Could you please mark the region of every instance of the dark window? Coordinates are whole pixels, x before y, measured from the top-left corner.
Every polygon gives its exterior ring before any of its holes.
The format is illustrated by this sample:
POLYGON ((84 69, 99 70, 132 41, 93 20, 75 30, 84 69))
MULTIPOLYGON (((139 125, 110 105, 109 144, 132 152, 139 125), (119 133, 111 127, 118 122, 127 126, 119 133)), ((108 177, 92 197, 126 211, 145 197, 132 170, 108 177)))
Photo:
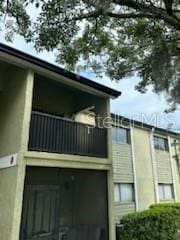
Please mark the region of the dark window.
POLYGON ((154 137, 154 148, 158 150, 169 151, 168 144, 168 139, 155 136, 154 137))
POLYGON ((123 226, 124 225, 120 224, 118 225, 117 223, 116 228, 116 238, 117 240, 122 238, 120 238, 121 234, 121 233, 123 226))
POLYGON ((130 144, 130 130, 125 128, 115 127, 113 127, 112 130, 112 138, 114 142, 119 143, 123 143, 130 144))

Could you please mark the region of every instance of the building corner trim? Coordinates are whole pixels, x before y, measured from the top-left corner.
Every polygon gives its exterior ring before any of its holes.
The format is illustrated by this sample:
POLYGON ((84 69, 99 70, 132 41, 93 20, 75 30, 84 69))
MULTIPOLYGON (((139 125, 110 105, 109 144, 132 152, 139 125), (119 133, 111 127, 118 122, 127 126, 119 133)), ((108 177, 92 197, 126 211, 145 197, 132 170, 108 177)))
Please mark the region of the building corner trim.
POLYGON ((135 200, 136 211, 140 210, 139 209, 138 198, 137 188, 138 189, 137 183, 136 168, 135 150, 134 145, 134 130, 132 126, 130 128, 131 145, 132 160, 133 168, 133 174, 134 184, 135 200))
POLYGON ((154 130, 153 128, 150 133, 150 141, 151 157, 152 166, 153 176, 154 186, 155 198, 155 202, 158 203, 159 203, 159 199, 158 184, 157 168, 156 158, 155 157, 154 142, 153 138, 154 130))
POLYGON ((176 185, 175 176, 175 172, 173 162, 173 156, 171 146, 171 140, 169 136, 168 137, 168 143, 169 151, 170 163, 171 167, 172 179, 173 186, 174 198, 175 202, 177 202, 177 198, 176 185))

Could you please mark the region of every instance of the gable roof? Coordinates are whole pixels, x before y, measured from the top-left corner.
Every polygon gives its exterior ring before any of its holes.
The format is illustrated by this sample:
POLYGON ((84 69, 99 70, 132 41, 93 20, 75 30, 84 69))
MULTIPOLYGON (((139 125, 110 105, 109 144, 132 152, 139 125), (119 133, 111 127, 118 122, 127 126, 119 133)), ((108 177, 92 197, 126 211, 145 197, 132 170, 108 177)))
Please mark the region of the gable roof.
POLYGON ((7 54, 25 61, 40 67, 48 70, 55 73, 70 79, 81 84, 91 87, 103 93, 107 94, 112 98, 116 98, 121 95, 121 92, 110 88, 79 75, 72 72, 66 70, 60 67, 43 60, 33 56, 24 52, 11 47, 6 45, 2 43, 0 43, 0 52, 7 54))

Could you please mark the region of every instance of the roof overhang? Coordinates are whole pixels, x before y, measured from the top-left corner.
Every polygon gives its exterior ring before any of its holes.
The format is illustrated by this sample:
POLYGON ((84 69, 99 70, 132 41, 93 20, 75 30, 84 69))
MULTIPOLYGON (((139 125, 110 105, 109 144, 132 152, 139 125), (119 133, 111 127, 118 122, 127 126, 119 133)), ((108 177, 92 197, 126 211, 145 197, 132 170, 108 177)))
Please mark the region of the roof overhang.
POLYGON ((153 131, 158 134, 169 135, 176 137, 179 136, 179 133, 166 129, 158 127, 145 123, 143 123, 143 122, 128 118, 124 116, 119 115, 111 113, 111 116, 115 126, 117 122, 118 123, 121 123, 118 125, 122 126, 121 125, 123 126, 123 124, 127 124, 129 126, 136 126, 136 127, 150 131, 153 131))
POLYGON ((0 59, 22 67, 25 68, 31 69, 36 73, 38 73, 52 78, 63 82, 64 84, 71 85, 75 86, 75 87, 85 91, 99 95, 103 97, 110 98, 114 99, 121 95, 121 92, 110 88, 93 81, 89 79, 74 73, 66 70, 60 67, 43 60, 16 49, 15 49, 4 44, 0 43, 0 59))

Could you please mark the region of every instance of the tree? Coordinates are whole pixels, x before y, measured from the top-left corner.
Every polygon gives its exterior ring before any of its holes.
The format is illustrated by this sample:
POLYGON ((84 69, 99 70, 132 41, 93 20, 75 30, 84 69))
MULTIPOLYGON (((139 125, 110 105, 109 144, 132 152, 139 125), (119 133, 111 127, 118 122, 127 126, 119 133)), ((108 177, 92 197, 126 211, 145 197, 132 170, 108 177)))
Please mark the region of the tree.
POLYGON ((97 74, 104 73, 109 76, 112 80, 117 80, 137 74, 142 79, 136 87, 140 92, 145 92, 148 85, 152 85, 155 92, 165 91, 168 96, 168 100, 171 105, 171 110, 175 109, 180 102, 180 0, 75 0, 5 0, 7 1, 0 0, 0 8, 1 18, 6 16, 7 36, 10 40, 14 32, 20 34, 28 41, 32 41, 38 51, 45 49, 49 51, 57 49, 57 61, 72 70, 79 69, 79 67, 86 68, 96 72, 97 74), (33 20, 29 17, 26 6, 35 5, 39 13, 38 17, 33 20))

